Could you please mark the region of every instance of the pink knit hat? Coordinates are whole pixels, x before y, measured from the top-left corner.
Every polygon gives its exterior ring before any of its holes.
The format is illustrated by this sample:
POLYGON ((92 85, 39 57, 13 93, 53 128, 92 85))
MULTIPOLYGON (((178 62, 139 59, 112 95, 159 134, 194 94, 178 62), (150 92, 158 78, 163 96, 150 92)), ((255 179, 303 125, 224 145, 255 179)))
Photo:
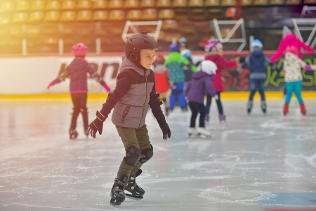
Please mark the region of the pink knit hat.
POLYGON ((85 44, 81 43, 78 43, 72 46, 72 54, 73 54, 77 56, 83 56, 85 55, 88 48, 85 44))

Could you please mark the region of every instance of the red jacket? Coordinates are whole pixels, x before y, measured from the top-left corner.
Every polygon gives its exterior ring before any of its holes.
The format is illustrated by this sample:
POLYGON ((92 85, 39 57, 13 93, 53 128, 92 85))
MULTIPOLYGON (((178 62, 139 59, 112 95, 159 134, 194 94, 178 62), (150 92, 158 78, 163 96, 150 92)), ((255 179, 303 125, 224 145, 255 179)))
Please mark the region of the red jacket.
POLYGON ((168 76, 168 72, 166 69, 164 72, 160 74, 156 72, 154 72, 155 76, 155 80, 156 90, 157 93, 164 93, 168 91, 170 87, 168 81, 167 74, 168 76))
POLYGON ((237 68, 237 64, 236 60, 227 61, 223 56, 217 55, 207 55, 206 57, 205 55, 205 60, 209 60, 214 62, 217 66, 217 68, 215 76, 213 76, 213 84, 216 92, 222 92, 224 91, 224 87, 222 79, 222 75, 221 73, 222 69, 235 69, 237 68))

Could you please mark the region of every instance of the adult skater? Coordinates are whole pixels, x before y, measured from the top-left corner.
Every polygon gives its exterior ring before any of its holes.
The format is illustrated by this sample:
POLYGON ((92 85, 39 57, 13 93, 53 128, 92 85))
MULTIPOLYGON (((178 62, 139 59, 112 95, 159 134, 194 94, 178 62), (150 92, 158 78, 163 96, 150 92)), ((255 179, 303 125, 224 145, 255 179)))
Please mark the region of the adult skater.
POLYGON ((147 112, 150 107, 163 133, 163 139, 170 138, 171 132, 160 107, 161 103, 158 93, 156 95, 154 73, 150 70, 155 58, 155 50, 157 47, 157 43, 151 36, 144 34, 136 34, 128 37, 125 46, 125 56, 123 59, 117 79, 115 90, 108 95, 108 97, 101 110, 96 112, 96 119, 90 124, 89 129, 91 136, 95 138, 97 130, 102 135, 103 123, 107 118, 113 107, 112 121, 115 126, 124 146, 126 154, 121 163, 111 191, 111 198, 110 203, 113 205, 120 205, 125 199, 125 190, 127 195, 134 198, 143 198, 145 191, 138 186, 135 179, 142 173, 141 166, 153 156, 153 148, 150 143, 147 128, 145 123, 145 119, 147 112))

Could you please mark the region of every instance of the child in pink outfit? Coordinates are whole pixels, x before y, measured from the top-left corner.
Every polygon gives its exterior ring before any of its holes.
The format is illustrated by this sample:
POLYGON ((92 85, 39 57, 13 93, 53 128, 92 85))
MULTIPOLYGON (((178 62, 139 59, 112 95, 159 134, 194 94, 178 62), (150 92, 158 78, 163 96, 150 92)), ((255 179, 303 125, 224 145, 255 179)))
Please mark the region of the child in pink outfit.
MULTIPOLYGON (((206 44, 205 49, 205 54, 206 52, 205 60, 209 60, 215 63, 217 67, 216 73, 213 77, 212 79, 214 86, 215 90, 217 94, 215 98, 219 114, 219 118, 220 122, 224 122, 226 119, 226 117, 224 113, 223 107, 220 96, 220 93, 224 91, 224 85, 222 79, 222 75, 221 73, 223 69, 236 69, 241 66, 240 65, 239 59, 230 60, 230 61, 226 60, 223 55, 223 45, 217 40, 211 40, 206 44)), ((206 115, 205 116, 207 122, 209 118, 210 107, 212 99, 211 95, 207 95, 207 101, 205 111, 206 115)))
POLYGON ((309 65, 303 62, 301 54, 301 48, 309 52, 314 52, 314 50, 310 47, 297 38, 294 34, 287 34, 284 38, 280 43, 277 53, 273 55, 270 59, 271 62, 276 62, 282 55, 285 58, 284 63, 284 70, 286 86, 286 92, 285 103, 283 109, 283 115, 287 115, 289 108, 289 103, 294 92, 300 105, 301 113, 306 116, 306 110, 304 102, 301 95, 301 91, 303 78, 302 79, 301 69, 303 68, 307 70, 311 70, 316 69, 316 65, 309 65))
POLYGON ((87 95, 88 91, 87 84, 87 73, 89 73, 91 77, 95 79, 110 93, 110 89, 108 86, 88 63, 85 59, 86 52, 88 47, 82 43, 77 43, 72 48, 72 52, 75 57, 73 61, 67 67, 65 71, 48 85, 48 89, 58 83, 64 81, 66 77, 70 77, 70 91, 73 104, 73 110, 69 132, 69 139, 77 139, 78 133, 76 130, 77 119, 80 113, 82 114, 83 120, 84 131, 86 136, 88 136, 88 122, 87 99, 87 95))

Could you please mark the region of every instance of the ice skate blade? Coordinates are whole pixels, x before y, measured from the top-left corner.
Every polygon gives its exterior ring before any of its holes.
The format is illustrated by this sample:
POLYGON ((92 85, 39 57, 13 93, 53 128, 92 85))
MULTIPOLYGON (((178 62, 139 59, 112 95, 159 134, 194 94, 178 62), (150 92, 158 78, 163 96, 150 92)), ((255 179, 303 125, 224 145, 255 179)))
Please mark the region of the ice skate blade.
POLYGON ((115 200, 111 199, 110 201, 110 205, 114 207, 118 207, 116 208, 120 207, 120 206, 122 202, 116 202, 115 200))
POLYGON ((136 200, 140 200, 143 199, 143 196, 137 196, 127 193, 125 193, 126 197, 130 199, 136 200))

